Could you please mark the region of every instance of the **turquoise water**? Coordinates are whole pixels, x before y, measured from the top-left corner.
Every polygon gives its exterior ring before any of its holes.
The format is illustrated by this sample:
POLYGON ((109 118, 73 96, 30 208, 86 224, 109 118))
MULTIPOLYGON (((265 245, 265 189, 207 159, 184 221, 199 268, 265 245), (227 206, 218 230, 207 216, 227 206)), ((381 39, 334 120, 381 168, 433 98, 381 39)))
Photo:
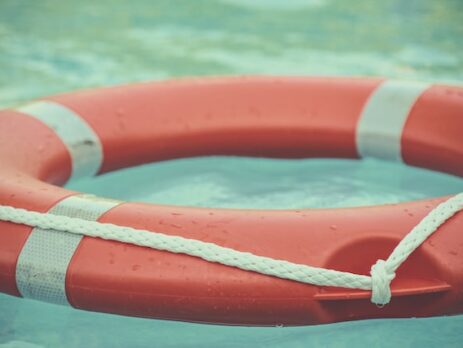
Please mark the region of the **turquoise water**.
POLYGON ((391 77, 460 83, 463 79, 463 2, 459 0, 391 0, 381 1, 359 0, 193 0, 160 1, 82 0, 76 2, 61 0, 28 1, 24 0, 0 0, 0 106, 44 95, 78 88, 191 75, 241 74, 246 73, 332 75, 382 75, 391 77))
POLYGON ((301 160, 281 160, 261 158, 214 156, 175 160, 129 168, 94 178, 82 179, 68 185, 70 189, 123 200, 139 201, 172 205, 185 205, 231 208, 287 209, 360 206, 393 203, 455 193, 463 191, 463 179, 418 168, 413 168, 376 160, 307 159, 301 160))
MULTIPOLYGON (((7 106, 45 95, 74 89, 190 75, 245 74, 340 75, 381 75, 390 77, 461 84, 463 77, 463 4, 460 0, 360 1, 324 0, 110 1, 83 0, 76 2, 57 0, 52 1, 0 0, 0 106, 7 106)), ((293 161, 218 157, 180 160, 140 167, 70 184, 75 189, 127 200, 223 207, 278 208, 346 206, 388 203, 463 191, 463 180, 422 170, 374 161, 318 160, 293 161)), ((248 328, 202 325, 130 318, 80 311, 68 308, 0 295, 0 347, 268 347, 356 347, 360 346, 443 347, 461 347, 463 316, 424 319, 374 320, 299 328, 248 328)))

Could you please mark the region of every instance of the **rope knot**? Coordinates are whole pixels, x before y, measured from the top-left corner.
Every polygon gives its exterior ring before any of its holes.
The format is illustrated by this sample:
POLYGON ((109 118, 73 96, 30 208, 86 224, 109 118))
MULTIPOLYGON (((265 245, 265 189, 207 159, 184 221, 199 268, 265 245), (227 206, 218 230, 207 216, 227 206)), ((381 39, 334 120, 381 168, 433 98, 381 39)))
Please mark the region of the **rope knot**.
POLYGON ((391 281, 395 278, 395 273, 389 270, 387 263, 383 260, 379 259, 371 268, 370 274, 371 276, 371 287, 372 291, 371 302, 379 306, 383 306, 389 303, 391 298, 391 292, 390 285, 391 281))

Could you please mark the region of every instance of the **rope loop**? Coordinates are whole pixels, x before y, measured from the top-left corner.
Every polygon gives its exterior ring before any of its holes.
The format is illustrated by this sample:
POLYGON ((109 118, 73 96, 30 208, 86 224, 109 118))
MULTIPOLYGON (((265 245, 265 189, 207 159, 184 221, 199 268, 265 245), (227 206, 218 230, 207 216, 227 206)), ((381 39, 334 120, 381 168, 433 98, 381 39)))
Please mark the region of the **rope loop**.
POLYGON ((395 272, 390 270, 386 261, 379 259, 371 268, 370 274, 371 276, 371 302, 381 307, 389 303, 391 298, 391 292, 390 285, 391 281, 395 278, 395 272))

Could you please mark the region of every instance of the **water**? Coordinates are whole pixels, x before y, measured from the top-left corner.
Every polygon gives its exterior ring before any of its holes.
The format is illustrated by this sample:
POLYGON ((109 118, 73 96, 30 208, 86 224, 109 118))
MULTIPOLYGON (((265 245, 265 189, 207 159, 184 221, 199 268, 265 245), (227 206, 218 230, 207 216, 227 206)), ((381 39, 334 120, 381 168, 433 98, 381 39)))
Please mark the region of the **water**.
POLYGON ((142 1, 81 0, 77 3, 59 0, 28 1, 24 0, 0 0, 0 105, 5 105, 43 95, 86 87, 189 75, 239 74, 248 73, 311 75, 382 75, 391 77, 460 83, 463 78, 463 2, 459 0, 396 0, 380 1, 360 0, 356 1, 334 0, 248 0, 142 1))
MULTIPOLYGON (((375 75, 462 84, 463 79, 463 3, 459 0, 391 0, 387 1, 297 0, 137 1, 105 1, 83 0, 78 2, 50 1, 0 0, 0 106, 8 106, 40 96, 74 89, 191 75, 243 74, 344 75, 375 75)), ((463 191, 463 180, 426 171, 373 161, 361 162, 326 160, 283 161, 259 159, 204 158, 174 161, 122 171, 92 180, 70 183, 73 188, 121 199, 204 206, 278 208, 344 206, 387 203, 463 191)), ((229 347, 313 347, 391 346, 412 347, 461 347, 463 316, 424 319, 374 320, 299 328, 247 328, 201 325, 131 318, 84 312, 68 308, 0 295, 0 347, 229 347)))
POLYGON ((463 180, 456 177, 418 168, 412 168, 378 160, 307 159, 299 160, 289 160, 258 158, 214 156, 175 160, 129 168, 94 178, 82 179, 67 186, 71 189, 117 199, 174 205, 185 205, 231 208, 286 209, 361 206, 392 203, 463 192, 463 180))

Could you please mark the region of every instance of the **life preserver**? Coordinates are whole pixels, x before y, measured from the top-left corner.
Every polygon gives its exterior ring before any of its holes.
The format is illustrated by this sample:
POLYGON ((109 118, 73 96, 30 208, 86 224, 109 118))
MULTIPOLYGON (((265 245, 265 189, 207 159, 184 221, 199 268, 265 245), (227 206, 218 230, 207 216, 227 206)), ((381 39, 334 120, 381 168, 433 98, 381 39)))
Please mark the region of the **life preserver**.
MULTIPOLYGON (((387 257, 396 244, 430 211, 446 197, 399 204, 361 208, 272 211, 179 207, 115 201, 69 191, 59 186, 70 178, 101 173, 146 162, 200 155, 240 155, 294 158, 307 157, 334 157, 353 158, 373 156, 463 176, 463 88, 376 79, 330 78, 245 77, 197 79, 150 83, 85 91, 45 98, 18 108, 0 111, 0 204, 127 226, 181 236, 288 261, 368 275, 371 265, 379 258, 387 257)), ((463 217, 460 213, 448 221, 409 257, 392 283, 392 302, 383 309, 371 304, 369 292, 307 285, 232 268, 191 257, 115 242, 29 227, 0 220, 0 291, 11 295, 29 297, 83 309, 135 316, 215 323, 262 325, 297 325, 382 317, 413 317, 463 313, 463 217)))

